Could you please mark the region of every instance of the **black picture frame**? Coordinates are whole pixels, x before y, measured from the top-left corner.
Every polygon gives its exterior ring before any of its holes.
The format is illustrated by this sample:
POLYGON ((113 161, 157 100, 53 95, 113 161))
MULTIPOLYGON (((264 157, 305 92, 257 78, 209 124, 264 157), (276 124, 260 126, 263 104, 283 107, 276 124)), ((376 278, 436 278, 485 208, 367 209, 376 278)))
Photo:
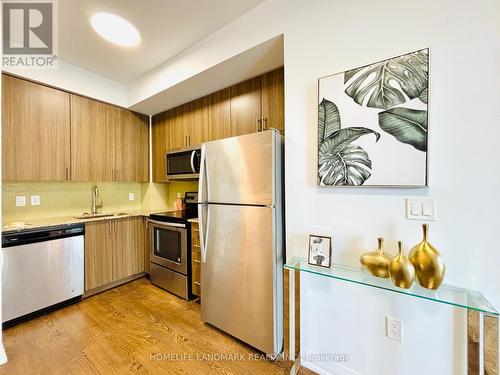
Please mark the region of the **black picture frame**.
MULTIPOLYGON (((320 235, 312 235, 312 233, 309 237, 308 260, 308 264, 318 267, 327 268, 331 268, 332 260, 332 237, 320 235), (318 243, 322 243, 323 239, 328 241, 327 248, 327 259, 320 260, 319 258, 314 259, 314 257, 318 257, 318 255, 313 255, 313 244, 318 243), (317 242, 319 240, 322 242, 317 242)), ((324 247, 325 245, 320 246, 324 247)))

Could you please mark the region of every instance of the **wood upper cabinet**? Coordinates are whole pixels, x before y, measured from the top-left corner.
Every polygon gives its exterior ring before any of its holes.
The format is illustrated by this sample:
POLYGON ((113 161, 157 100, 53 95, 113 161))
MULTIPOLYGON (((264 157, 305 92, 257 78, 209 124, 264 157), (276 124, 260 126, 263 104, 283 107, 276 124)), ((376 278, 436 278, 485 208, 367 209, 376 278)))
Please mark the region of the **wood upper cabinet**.
POLYGON ((2 163, 3 169, 2 176, 4 180, 19 181, 61 181, 69 179, 70 157, 70 101, 69 94, 58 90, 7 75, 2 74, 2 163))
POLYGON ((247 134, 259 131, 261 130, 261 77, 258 77, 235 85, 230 88, 231 95, 230 104, 231 134, 235 136, 247 134))
POLYGON ((172 113, 172 111, 167 111, 153 117, 152 134, 152 160, 153 182, 167 182, 166 169, 166 160, 165 155, 170 146, 170 124, 172 113))
POLYGON ((165 154, 167 150, 200 144, 206 141, 211 141, 266 130, 273 128, 284 133, 284 80, 283 67, 265 74, 211 94, 154 116, 153 123, 153 181, 158 182, 167 182, 165 154), (168 142, 164 140, 168 138, 168 142))
POLYGON ((130 181, 147 182, 149 179, 149 134, 148 117, 127 110, 119 109, 119 114, 118 121, 114 123, 116 133, 115 138, 115 181, 130 181))
POLYGON ((145 238, 144 222, 142 217, 132 217, 128 218, 85 223, 85 291, 87 292, 98 288, 102 288, 108 285, 134 275, 139 274, 145 271, 145 238))
POLYGON ((72 180, 81 181, 135 181, 142 182, 148 180, 149 172, 148 159, 149 131, 147 118, 124 109, 76 95, 71 95, 71 174, 72 180))
POLYGON ((114 161, 115 157, 114 142, 115 131, 113 124, 119 116, 116 108, 107 104, 79 96, 75 95, 71 95, 71 172, 72 180, 79 181, 110 181, 114 180, 114 161))
POLYGON ((188 123, 187 115, 185 115, 185 105, 170 110, 169 139, 169 149, 174 149, 181 148, 186 146, 186 127, 188 123))
POLYGON ((276 129, 283 133, 284 131, 284 72, 283 67, 263 75, 262 78, 261 103, 262 117, 262 129, 265 130, 272 128, 276 129))
POLYGON ((113 249, 111 228, 111 221, 107 221, 89 222, 85 224, 84 258, 85 276, 85 292, 113 282, 113 249))
POLYGON ((211 141, 231 137, 230 100, 230 87, 211 94, 208 98, 208 135, 207 140, 211 141))
POLYGON ((190 125, 188 129, 188 145, 198 145, 204 142, 208 139, 209 118, 208 107, 208 97, 203 97, 196 100, 191 103, 191 109, 192 117, 190 125))

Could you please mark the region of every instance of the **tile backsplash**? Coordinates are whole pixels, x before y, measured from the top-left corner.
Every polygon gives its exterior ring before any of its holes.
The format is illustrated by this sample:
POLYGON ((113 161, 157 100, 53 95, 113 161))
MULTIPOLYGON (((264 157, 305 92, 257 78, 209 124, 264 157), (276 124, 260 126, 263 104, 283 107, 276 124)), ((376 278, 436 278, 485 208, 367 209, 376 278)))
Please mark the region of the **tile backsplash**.
POLYGON ((99 200, 103 202, 102 212, 110 212, 142 209, 142 188, 140 183, 100 182, 95 183, 91 182, 4 182, 2 188, 2 216, 4 222, 29 218, 39 218, 75 215, 90 212, 91 202, 91 189, 94 184, 99 187, 100 195, 99 200), (16 196, 26 196, 26 206, 16 207, 16 196), (31 198, 34 194, 40 197, 40 205, 31 205, 31 198), (129 193, 133 193, 134 201, 129 201, 129 193))
POLYGON ((198 190, 198 181, 180 181, 168 183, 103 182, 2 182, 2 219, 4 223, 29 219, 79 215, 85 212, 90 212, 91 204, 91 190, 93 185, 97 185, 100 193, 99 201, 103 202, 102 212, 126 212, 134 210, 141 210, 155 211, 172 210, 178 192, 183 199, 185 192, 198 190), (24 196, 26 200, 26 206, 16 206, 16 200, 17 196, 24 196), (39 196, 39 205, 31 205, 31 196, 39 196), (128 200, 131 192, 134 196, 134 201, 128 200))

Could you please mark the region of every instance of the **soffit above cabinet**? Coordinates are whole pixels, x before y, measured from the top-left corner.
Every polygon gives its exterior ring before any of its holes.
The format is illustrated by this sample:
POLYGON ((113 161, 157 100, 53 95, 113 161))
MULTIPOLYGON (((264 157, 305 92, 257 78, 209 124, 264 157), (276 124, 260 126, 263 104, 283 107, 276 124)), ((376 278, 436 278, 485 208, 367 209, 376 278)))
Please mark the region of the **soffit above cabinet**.
POLYGON ((168 87, 149 97, 129 107, 130 110, 146 114, 154 115, 199 98, 270 71, 280 67, 284 65, 283 35, 280 35, 220 63, 196 75, 186 79, 175 85, 168 87))

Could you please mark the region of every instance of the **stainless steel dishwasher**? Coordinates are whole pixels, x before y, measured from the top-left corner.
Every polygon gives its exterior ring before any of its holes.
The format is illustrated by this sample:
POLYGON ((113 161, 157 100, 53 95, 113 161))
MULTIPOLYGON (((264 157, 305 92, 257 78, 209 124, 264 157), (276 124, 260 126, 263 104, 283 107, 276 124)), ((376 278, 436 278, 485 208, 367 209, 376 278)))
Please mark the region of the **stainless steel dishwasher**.
POLYGON ((2 321, 10 323, 43 313, 45 309, 81 298, 84 290, 84 225, 78 224, 51 227, 2 233, 3 260, 2 273, 2 321))

